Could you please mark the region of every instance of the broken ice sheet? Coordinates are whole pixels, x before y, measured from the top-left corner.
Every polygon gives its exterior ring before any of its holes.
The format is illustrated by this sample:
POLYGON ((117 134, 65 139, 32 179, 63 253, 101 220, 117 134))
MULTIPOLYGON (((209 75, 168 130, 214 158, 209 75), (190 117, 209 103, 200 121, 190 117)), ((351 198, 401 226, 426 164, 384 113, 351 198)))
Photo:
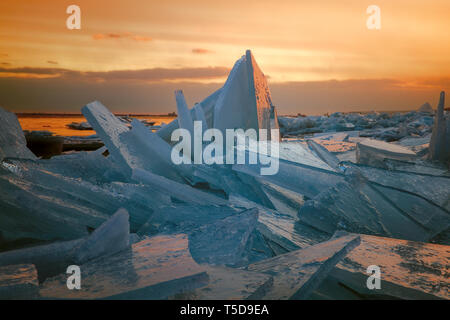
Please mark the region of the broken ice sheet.
POLYGON ((422 199, 400 190, 381 190, 377 185, 373 185, 362 177, 356 175, 347 177, 347 181, 339 184, 323 192, 312 200, 306 202, 299 212, 300 221, 315 228, 331 234, 340 229, 358 233, 364 233, 420 241, 429 241, 435 236, 448 228, 450 221, 450 216, 442 209, 429 203, 425 204, 422 199), (427 208, 426 215, 416 207, 427 208))
MULTIPOLYGON (((134 231, 140 226, 147 221, 152 209, 162 204, 167 204, 171 202, 167 197, 153 188, 147 186, 117 182, 108 184, 95 185, 89 182, 56 174, 34 166, 27 167, 28 163, 18 162, 13 162, 19 169, 19 175, 9 175, 8 177, 10 182, 19 186, 23 189, 33 193, 34 196, 46 200, 52 199, 52 203, 73 208, 74 212, 85 212, 84 216, 71 213, 60 216, 66 218, 72 217, 75 221, 75 225, 84 224, 94 228, 98 226, 98 221, 103 221, 121 207, 127 209, 131 214, 130 222, 134 231), (149 193, 153 194, 153 197, 148 197, 149 193)), ((45 206, 41 208, 34 208, 34 210, 44 210, 45 206)), ((17 205, 20 206, 27 206, 26 202, 17 205)))
POLYGON ((322 160, 332 168, 336 170, 339 170, 339 163, 340 161, 335 155, 328 151, 325 147, 313 140, 308 140, 307 142, 309 147, 318 155, 318 157, 322 160))
POLYGON ((267 289, 263 296, 258 298, 271 300, 290 299, 306 299, 320 284, 337 263, 343 259, 349 252, 359 245, 360 241, 359 236, 352 235, 328 241, 302 249, 281 255, 249 265, 247 269, 251 271, 267 273, 273 276, 273 283, 271 287, 267 289))
POLYGON ((161 236, 146 239, 133 245, 132 249, 114 255, 104 259, 96 259, 81 266, 82 285, 80 290, 68 290, 66 285, 67 275, 63 274, 46 280, 42 286, 40 293, 42 298, 85 299, 164 299, 177 294, 204 286, 208 283, 208 278, 204 268, 193 261, 188 250, 188 240, 186 235, 161 236))

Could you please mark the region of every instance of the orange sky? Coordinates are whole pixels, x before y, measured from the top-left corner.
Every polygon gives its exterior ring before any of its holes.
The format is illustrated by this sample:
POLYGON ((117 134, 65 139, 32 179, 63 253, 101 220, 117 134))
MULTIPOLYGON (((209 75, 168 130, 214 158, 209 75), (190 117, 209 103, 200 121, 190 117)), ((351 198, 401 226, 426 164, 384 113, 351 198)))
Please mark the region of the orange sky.
POLYGON ((259 65, 268 77, 274 100, 282 113, 323 111, 415 108, 427 100, 434 104, 440 90, 450 88, 450 1, 386 0, 258 1, 184 1, 129 0, 125 1, 83 0, 1 0, 0 8, 0 105, 19 111, 44 110, 78 111, 87 99, 96 98, 95 92, 89 92, 85 87, 98 88, 100 96, 112 101, 112 109, 118 109, 143 112, 161 112, 174 110, 171 91, 175 86, 191 88, 191 92, 186 92, 191 104, 220 86, 235 61, 248 49, 252 50, 259 65), (81 30, 68 30, 65 25, 67 17, 66 9, 71 3, 81 6, 81 30), (366 8, 374 3, 381 8, 381 30, 368 30, 366 8), (124 97, 122 105, 117 105, 117 88, 122 88, 124 97), (141 100, 134 97, 127 103, 126 96, 129 91, 137 93, 141 100), (30 93, 28 100, 20 94, 22 89, 30 93), (159 92, 169 96, 160 97, 152 92, 159 92), (59 84, 57 93, 52 89, 55 84, 59 84), (346 93, 354 95, 354 99, 347 98, 346 93), (108 92, 116 98, 108 98, 108 92))

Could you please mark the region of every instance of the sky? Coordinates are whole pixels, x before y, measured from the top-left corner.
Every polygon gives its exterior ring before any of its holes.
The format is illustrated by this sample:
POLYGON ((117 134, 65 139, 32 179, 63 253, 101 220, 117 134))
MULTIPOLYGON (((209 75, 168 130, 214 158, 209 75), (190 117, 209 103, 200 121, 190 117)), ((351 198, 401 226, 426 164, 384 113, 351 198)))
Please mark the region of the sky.
POLYGON ((320 114, 339 111, 408 110, 419 108, 426 101, 436 107, 440 90, 450 90, 450 0, 421 1, 417 0, 332 0, 224 1, 212 0, 168 1, 144 0, 111 1, 99 0, 1 0, 0 5, 0 106, 16 112, 79 112, 82 106, 94 100, 99 100, 113 111, 135 113, 167 113, 176 110, 173 90, 183 89, 190 107, 222 86, 235 61, 249 48, 268 79, 273 101, 280 114, 320 114), (81 10, 81 30, 66 28, 67 6, 76 4, 81 10), (365 23, 370 15, 365 11, 370 4, 380 7, 381 30, 370 30, 365 23))

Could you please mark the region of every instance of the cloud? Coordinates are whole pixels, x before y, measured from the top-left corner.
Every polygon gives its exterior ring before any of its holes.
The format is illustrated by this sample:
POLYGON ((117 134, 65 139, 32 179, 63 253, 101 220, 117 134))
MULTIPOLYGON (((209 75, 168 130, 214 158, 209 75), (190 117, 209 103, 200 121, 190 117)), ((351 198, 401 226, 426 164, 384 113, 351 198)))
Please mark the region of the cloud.
POLYGON ((192 53, 197 54, 207 54, 214 53, 214 51, 202 48, 194 48, 193 50, 192 48, 192 53))
POLYGON ((80 71, 61 68, 36 68, 32 67, 10 68, 0 67, 0 77, 5 78, 58 78, 70 80, 85 81, 135 81, 158 82, 170 81, 191 80, 204 80, 222 78, 228 75, 230 69, 225 67, 186 68, 154 68, 135 70, 94 71, 80 71))
POLYGON ((147 42, 152 41, 152 38, 147 36, 136 35, 131 33, 126 32, 124 33, 108 33, 104 34, 100 33, 101 34, 95 34, 92 36, 94 40, 115 39, 126 39, 133 40, 139 42, 147 42))
POLYGON ((12 64, 8 62, 1 62, 0 64, 5 66, 9 66, 12 64))
POLYGON ((50 64, 58 65, 59 63, 57 61, 49 60, 48 59, 47 63, 50 64))

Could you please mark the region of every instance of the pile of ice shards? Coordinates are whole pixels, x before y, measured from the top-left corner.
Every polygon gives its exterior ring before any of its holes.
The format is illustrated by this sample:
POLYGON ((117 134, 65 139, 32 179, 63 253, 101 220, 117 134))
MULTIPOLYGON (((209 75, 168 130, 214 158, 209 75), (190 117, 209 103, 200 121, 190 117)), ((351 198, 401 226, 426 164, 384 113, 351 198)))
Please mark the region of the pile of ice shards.
POLYGON ((326 118, 279 119, 272 103, 266 79, 248 50, 236 63, 223 87, 189 110, 181 90, 175 93, 179 118, 154 133, 137 119, 125 124, 98 101, 86 105, 81 111, 106 146, 94 152, 78 152, 39 160, 26 148, 23 133, 14 115, 0 109, 0 279, 0 298, 13 299, 48 298, 89 299, 282 299, 449 298, 448 262, 450 258, 450 180, 448 168, 443 164, 429 161, 413 149, 429 143, 425 137, 430 120, 413 113, 402 115, 334 115, 326 118), (295 130, 319 127, 347 128, 345 132, 322 133, 308 138, 286 139, 269 138, 279 149, 279 155, 244 147, 244 154, 258 153, 278 159, 278 172, 272 175, 261 175, 262 164, 174 164, 171 158, 172 147, 171 134, 179 127, 194 133, 194 121, 201 121, 203 129, 270 129, 295 130), (417 137, 408 136, 395 144, 377 140, 380 136, 363 134, 361 128, 396 127, 401 121, 418 131, 417 137), (367 284, 369 265, 381 268, 382 286, 377 290, 367 284), (74 279, 72 291, 68 287, 67 266, 79 266, 82 275, 80 289, 74 279))

